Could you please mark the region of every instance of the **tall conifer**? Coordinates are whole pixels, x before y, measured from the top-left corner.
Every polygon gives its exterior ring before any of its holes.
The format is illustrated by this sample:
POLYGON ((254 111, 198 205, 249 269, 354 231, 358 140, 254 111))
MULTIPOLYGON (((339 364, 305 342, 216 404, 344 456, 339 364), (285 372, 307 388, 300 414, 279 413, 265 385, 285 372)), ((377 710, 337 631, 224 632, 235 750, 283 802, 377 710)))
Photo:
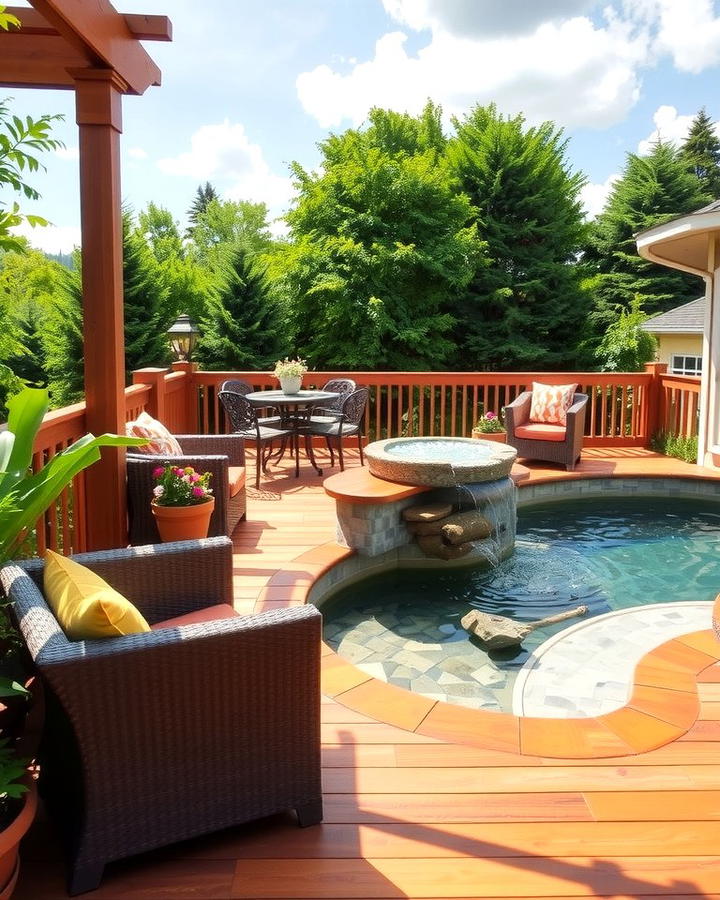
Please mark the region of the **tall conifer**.
POLYGON ((693 121, 688 136, 681 149, 680 155, 688 170, 699 179, 704 190, 711 199, 720 199, 720 141, 715 130, 714 124, 703 107, 693 121))

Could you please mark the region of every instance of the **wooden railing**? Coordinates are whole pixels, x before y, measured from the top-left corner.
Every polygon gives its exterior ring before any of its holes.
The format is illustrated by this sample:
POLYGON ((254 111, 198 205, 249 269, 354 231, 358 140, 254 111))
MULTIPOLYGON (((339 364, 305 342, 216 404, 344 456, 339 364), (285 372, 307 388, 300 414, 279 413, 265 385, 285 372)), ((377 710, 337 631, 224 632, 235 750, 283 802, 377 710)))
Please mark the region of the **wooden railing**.
MULTIPOLYGON (((469 436, 474 423, 487 411, 499 412, 521 392, 532 387, 533 381, 555 384, 578 383, 578 390, 588 394, 590 399, 586 424, 586 445, 643 446, 649 443, 647 399, 652 373, 480 373, 308 372, 302 381, 305 387, 320 387, 331 378, 348 377, 370 388, 370 397, 364 420, 365 433, 369 440, 412 435, 469 436)), ((224 432, 227 426, 216 394, 223 381, 234 377, 251 383, 256 390, 278 388, 277 380, 267 373, 247 372, 196 372, 192 372, 191 385, 196 395, 197 428, 200 433, 224 432)))
POLYGON ((699 413, 700 378, 696 376, 675 375, 664 373, 659 376, 659 399, 658 420, 659 430, 663 431, 674 436, 687 437, 696 437, 698 433, 699 413))
MULTIPOLYGON (((498 412, 535 381, 558 384, 576 383, 590 398, 586 420, 585 446, 646 446, 657 429, 684 436, 697 435, 699 377, 667 375, 660 364, 650 364, 644 373, 480 373, 310 372, 303 378, 306 387, 320 387, 333 377, 349 377, 371 389, 365 417, 365 433, 369 440, 398 436, 425 435, 467 436, 478 417, 488 411, 498 412)), ((135 418, 143 409, 161 420, 175 433, 213 433, 226 431, 227 424, 217 396, 220 384, 229 378, 245 379, 257 389, 277 388, 277 381, 268 373, 246 372, 198 372, 189 363, 177 363, 169 373, 166 369, 145 369, 134 372, 134 384, 126 389, 126 419, 135 418)), ((39 553, 47 547, 76 553, 87 548, 88 517, 103 498, 86 498, 84 477, 80 475, 37 524, 34 539, 39 553)), ((40 429, 34 449, 33 464, 34 470, 86 432, 84 403, 48 413, 40 429)))

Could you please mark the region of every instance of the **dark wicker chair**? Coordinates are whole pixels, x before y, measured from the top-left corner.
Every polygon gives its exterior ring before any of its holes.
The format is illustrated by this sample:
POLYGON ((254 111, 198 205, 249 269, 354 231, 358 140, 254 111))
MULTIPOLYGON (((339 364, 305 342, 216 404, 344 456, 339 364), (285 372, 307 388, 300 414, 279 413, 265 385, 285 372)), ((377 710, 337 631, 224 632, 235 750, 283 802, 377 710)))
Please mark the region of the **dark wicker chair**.
POLYGON ((262 423, 255 409, 244 396, 233 391, 220 390, 218 396, 233 429, 233 436, 239 436, 246 441, 254 442, 256 446, 256 489, 260 488, 260 472, 267 473, 267 464, 272 448, 273 441, 279 439, 285 441, 292 439, 296 455, 296 471, 299 465, 297 458, 297 434, 295 428, 273 427, 262 423))
POLYGON ((344 472, 343 438, 356 435, 357 439, 361 465, 364 465, 362 422, 369 396, 369 388, 363 387, 354 391, 345 397, 341 407, 335 418, 330 421, 319 421, 315 423, 311 420, 301 429, 308 447, 313 436, 319 436, 325 438, 331 455, 331 466, 335 465, 333 447, 337 447, 340 469, 344 472))
POLYGON ((572 471, 580 457, 583 440, 586 408, 589 396, 579 393, 574 394, 572 405, 568 408, 564 439, 556 441, 544 440, 540 438, 518 435, 515 430, 529 424, 532 391, 524 391, 512 403, 505 407, 505 421, 507 433, 507 443, 517 449, 518 457, 557 463, 565 466, 568 471, 572 471))
POLYGON ((99 574, 136 605, 151 624, 193 613, 197 624, 176 624, 148 633, 89 641, 68 641, 42 594, 43 561, 11 563, 0 571, 0 583, 13 605, 19 629, 45 686, 47 711, 40 753, 40 791, 66 845, 71 895, 98 887, 107 862, 293 808, 301 825, 312 825, 322 820, 320 760, 320 613, 310 605, 244 617, 208 606, 232 603, 232 544, 226 537, 205 540, 77 555, 76 559, 99 574))
POLYGON ((127 488, 130 544, 135 545, 159 543, 160 538, 150 505, 154 483, 153 470, 163 462, 171 462, 180 466, 191 466, 201 472, 210 471, 213 476, 210 483, 215 497, 215 506, 209 525, 208 536, 231 536, 238 523, 246 514, 245 463, 244 440, 232 435, 176 435, 184 455, 169 457, 128 453, 126 458, 127 464, 127 488))
MULTIPOLYGON (((231 391, 245 396, 250 393, 254 392, 254 387, 246 381, 232 379, 224 381, 220 388, 220 391, 231 391)), ((266 425, 272 427, 279 427, 281 422, 281 416, 275 407, 266 407, 265 410, 274 409, 276 414, 268 416, 258 416, 258 422, 262 425, 266 425)))

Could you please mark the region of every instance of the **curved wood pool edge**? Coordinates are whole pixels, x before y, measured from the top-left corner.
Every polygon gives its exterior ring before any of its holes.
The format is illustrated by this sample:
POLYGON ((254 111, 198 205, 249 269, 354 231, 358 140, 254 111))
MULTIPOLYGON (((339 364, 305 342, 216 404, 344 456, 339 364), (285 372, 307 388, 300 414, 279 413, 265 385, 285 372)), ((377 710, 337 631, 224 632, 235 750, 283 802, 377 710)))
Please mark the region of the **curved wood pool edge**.
MULTIPOLYGON (((672 742, 686 734, 697 720, 700 709, 697 680, 701 672, 720 661, 720 642, 710 629, 671 639, 646 653, 636 667, 631 697, 625 706, 598 717, 563 719, 516 716, 512 714, 472 709, 428 698, 378 680, 342 658, 324 643, 322 659, 322 693, 349 708, 373 719, 429 738, 522 755, 570 759, 597 759, 628 756, 647 752, 672 742)), ((688 466, 680 470, 671 466, 608 472, 604 465, 592 469, 569 472, 546 470, 538 472, 520 466, 514 478, 519 487, 556 481, 610 478, 671 478, 716 481, 720 473, 688 466)), ((292 563, 309 574, 299 586, 296 602, 305 602, 314 583, 331 568, 353 552, 330 541, 298 556, 292 563)), ((348 479, 352 490, 342 491, 339 475, 331 476, 331 495, 366 503, 368 495, 381 503, 378 479, 355 468, 348 479)), ((282 571, 270 579, 269 590, 286 581, 286 575, 282 571)), ((387 492, 395 499, 396 485, 387 492)), ((715 606, 720 618, 720 596, 715 606)))

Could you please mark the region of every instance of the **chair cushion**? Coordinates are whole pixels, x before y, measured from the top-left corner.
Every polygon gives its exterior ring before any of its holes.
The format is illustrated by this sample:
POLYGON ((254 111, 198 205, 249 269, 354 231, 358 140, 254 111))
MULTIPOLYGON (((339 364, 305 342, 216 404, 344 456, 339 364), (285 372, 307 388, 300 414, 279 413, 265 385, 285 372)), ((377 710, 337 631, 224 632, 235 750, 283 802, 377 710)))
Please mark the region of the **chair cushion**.
POLYGON ((227 604, 219 604, 206 607, 175 617, 155 623, 150 627, 153 631, 168 628, 214 621, 235 617, 239 615, 231 605, 227 604))
POLYGON ((229 466, 229 493, 230 497, 235 497, 244 488, 246 480, 246 470, 244 466, 229 466))
POLYGON ((567 411, 572 404, 577 384, 557 385, 550 385, 533 382, 532 396, 529 419, 530 423, 540 423, 565 426, 567 419, 567 411))
POLYGON ((531 423, 527 425, 517 426, 514 431, 516 438, 557 442, 563 442, 566 438, 566 427, 558 425, 539 423, 531 423))
POLYGON ((58 622, 69 639, 75 641, 102 638, 150 631, 148 623, 134 605, 92 571, 73 560, 48 550, 45 554, 44 579, 44 595, 58 622))
POLYGON ((163 424, 143 411, 134 421, 125 423, 125 431, 127 436, 145 438, 149 440, 147 444, 133 448, 137 452, 149 455, 172 456, 180 456, 183 452, 179 443, 163 424))
POLYGON ((357 434, 360 426, 345 422, 341 426, 339 421, 329 423, 312 423, 304 432, 319 436, 340 436, 341 431, 343 436, 349 436, 357 434))

